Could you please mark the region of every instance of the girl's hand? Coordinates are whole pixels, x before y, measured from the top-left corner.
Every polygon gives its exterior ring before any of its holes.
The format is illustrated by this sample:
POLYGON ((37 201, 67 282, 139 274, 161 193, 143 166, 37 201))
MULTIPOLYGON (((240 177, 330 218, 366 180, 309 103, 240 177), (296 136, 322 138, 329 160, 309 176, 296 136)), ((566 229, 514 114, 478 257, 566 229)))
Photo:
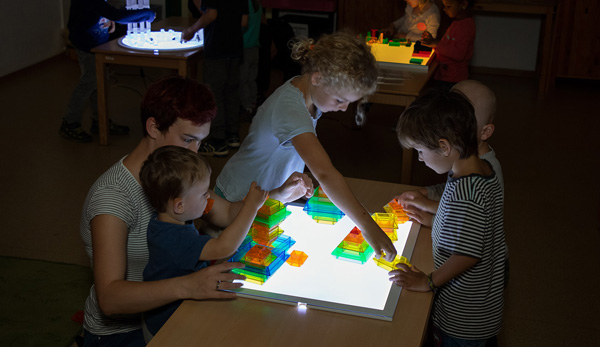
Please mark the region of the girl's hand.
POLYGON ((433 36, 428 31, 424 31, 421 36, 421 39, 422 41, 433 40, 433 36))
POLYGON ((382 251, 385 254, 384 259, 388 261, 393 261, 397 255, 397 251, 389 237, 379 228, 378 231, 372 232, 367 232, 361 231, 363 236, 367 242, 373 249, 375 253, 375 257, 379 259, 382 255, 382 251))
POLYGON ((415 266, 409 267, 408 265, 400 263, 397 270, 389 271, 389 280, 393 282, 397 285, 402 287, 405 289, 413 291, 424 292, 430 291, 428 282, 427 275, 415 266))
POLYGON ((294 172, 279 188, 273 189, 270 193, 271 198, 279 201, 283 203, 291 202, 303 197, 308 198, 312 197, 314 190, 313 181, 308 175, 298 172, 294 172))

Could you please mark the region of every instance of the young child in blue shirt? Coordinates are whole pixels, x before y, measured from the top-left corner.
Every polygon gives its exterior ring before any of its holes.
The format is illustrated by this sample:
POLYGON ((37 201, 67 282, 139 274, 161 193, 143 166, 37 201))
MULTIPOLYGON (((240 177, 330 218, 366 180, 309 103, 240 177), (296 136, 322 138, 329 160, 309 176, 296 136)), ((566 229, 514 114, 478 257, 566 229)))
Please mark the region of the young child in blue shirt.
POLYGON ((417 99, 401 116, 397 125, 398 138, 403 147, 417 149, 421 161, 438 173, 448 173, 448 179, 432 227, 432 244, 435 270, 429 274, 424 273, 414 266, 399 265, 397 270, 390 271, 390 280, 407 290, 416 291, 435 291, 435 297, 432 315, 434 343, 439 346, 484 346, 494 343, 501 328, 506 252, 503 218, 503 193, 500 183, 489 162, 479 158, 477 150, 476 121, 472 105, 462 94, 453 92, 434 90, 417 99))
MULTIPOLYGON (((200 234, 192 222, 209 211, 212 206, 209 190, 211 168, 202 157, 197 153, 178 146, 164 146, 155 150, 144 163, 140 172, 140 181, 150 203, 157 213, 149 222, 147 233, 149 256, 148 263, 143 273, 145 281, 156 281, 186 275, 206 267, 209 260, 217 260, 225 258, 235 253, 247 234, 259 208, 264 204, 268 194, 253 182, 238 214, 231 224, 223 230, 218 238, 200 234)), ((145 341, 149 342, 162 326, 181 304, 182 299, 144 313, 143 327, 145 341)))

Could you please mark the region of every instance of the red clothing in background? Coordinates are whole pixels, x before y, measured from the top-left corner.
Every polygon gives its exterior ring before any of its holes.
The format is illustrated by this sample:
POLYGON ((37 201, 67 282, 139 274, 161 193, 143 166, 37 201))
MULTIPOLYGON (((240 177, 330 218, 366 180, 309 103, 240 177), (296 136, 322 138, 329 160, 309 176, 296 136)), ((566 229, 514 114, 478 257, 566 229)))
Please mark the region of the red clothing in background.
POLYGON ((458 20, 454 20, 438 43, 435 49, 439 63, 439 66, 433 79, 450 82, 458 82, 468 79, 468 66, 473 54, 475 35, 475 23, 473 17, 469 17, 458 20))

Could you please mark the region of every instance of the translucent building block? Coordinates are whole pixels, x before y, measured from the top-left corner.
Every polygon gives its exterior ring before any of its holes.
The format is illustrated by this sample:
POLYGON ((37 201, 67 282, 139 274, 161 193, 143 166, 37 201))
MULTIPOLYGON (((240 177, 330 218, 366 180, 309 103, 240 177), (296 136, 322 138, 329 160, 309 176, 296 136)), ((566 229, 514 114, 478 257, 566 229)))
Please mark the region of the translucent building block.
POLYGON ((290 256, 286 261, 289 265, 297 267, 301 267, 308 257, 308 255, 302 251, 294 250, 290 255, 290 256))
POLYGON ((331 253, 338 259, 340 259, 358 263, 363 264, 368 261, 369 257, 373 254, 373 249, 369 246, 364 252, 360 252, 343 248, 339 246, 331 253))
POLYGON ((396 221, 398 225, 406 222, 410 219, 399 202, 398 203, 397 199, 394 199, 387 203, 383 208, 388 213, 393 213, 396 217, 396 221))
POLYGON ((283 253, 289 250, 296 242, 294 239, 286 235, 280 235, 271 245, 272 249, 273 247, 273 252, 278 253, 283 253))
POLYGON ((280 202, 280 201, 272 199, 267 199, 263 205, 257 212, 257 216, 263 219, 267 219, 272 215, 281 210, 285 208, 285 205, 280 202))
POLYGON ((383 257, 383 254, 382 257, 378 259, 377 258, 373 258, 373 259, 378 266, 390 271, 397 269, 397 265, 400 263, 408 265, 410 267, 412 266, 408 260, 408 259, 403 256, 397 255, 395 259, 391 262, 386 261, 383 257))
POLYGON ((254 245, 251 249, 247 251, 246 255, 242 259, 242 261, 254 264, 263 266, 267 266, 273 260, 271 256, 271 248, 266 246, 260 245, 254 245))
POLYGON ((318 186, 315 190, 313 196, 320 197, 328 198, 327 197, 327 196, 321 187, 322 186, 318 186))
POLYGON ((285 207, 267 218, 263 218, 257 215, 255 218, 253 223, 264 228, 270 229, 280 224, 291 212, 288 211, 285 207))
POLYGON ((252 226, 249 232, 251 236, 253 241, 257 243, 262 245, 269 246, 283 233, 283 230, 278 226, 273 227, 272 229, 268 229, 258 226, 252 226))
POLYGON ((365 252, 368 247, 370 246, 368 244, 365 240, 361 243, 343 241, 342 242, 339 246, 345 249, 361 252, 365 252))
POLYGON ((358 227, 354 227, 351 231, 344 239, 344 241, 350 242, 359 243, 359 244, 365 241, 360 230, 358 227))
POLYGON ((391 213, 375 213, 371 216, 377 224, 383 229, 397 229, 398 226, 396 222, 395 214, 391 213))

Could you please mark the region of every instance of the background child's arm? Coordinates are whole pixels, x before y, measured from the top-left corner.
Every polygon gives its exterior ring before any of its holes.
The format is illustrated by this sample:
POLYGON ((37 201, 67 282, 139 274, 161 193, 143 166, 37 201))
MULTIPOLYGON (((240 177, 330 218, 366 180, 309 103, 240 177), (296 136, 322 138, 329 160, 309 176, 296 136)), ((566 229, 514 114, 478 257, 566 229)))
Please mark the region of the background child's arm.
POLYGON ((214 21, 217 17, 217 9, 207 9, 206 13, 205 13, 191 26, 183 30, 182 35, 182 41, 188 41, 192 39, 197 31, 204 28, 214 21))
MULTIPOLYGON (((432 273, 432 280, 435 287, 440 287, 455 277, 459 275, 473 266, 480 260, 473 257, 454 254, 439 268, 432 273)), ((389 271, 390 278, 395 284, 412 291, 419 291, 423 292, 431 290, 428 281, 428 275, 418 269, 414 265, 410 268, 404 264, 398 264, 398 270, 389 271)))
POLYGON ((467 22, 463 20, 460 25, 452 25, 444 35, 447 38, 438 42, 435 47, 438 54, 445 58, 455 61, 463 61, 467 59, 467 55, 470 51, 469 47, 471 47, 475 39, 475 29, 474 24, 470 25, 471 22, 467 22))
MULTIPOLYGON (((225 228, 219 237, 209 240, 204 247, 200 255, 200 260, 209 260, 225 258, 235 253, 247 234, 259 208, 263 205, 268 196, 267 192, 263 190, 254 182, 252 182, 250 189, 238 214, 231 224, 225 228)), ((212 208, 215 209, 215 204, 212 208)))
POLYGON ((377 257, 380 257, 382 250, 386 254, 385 258, 389 261, 395 258, 397 252, 393 244, 389 238, 374 221, 369 213, 361 204, 354 195, 348 186, 344 178, 340 173, 333 165, 329 157, 315 135, 311 133, 303 133, 293 138, 292 143, 298 153, 302 158, 316 179, 317 179, 327 195, 334 204, 354 221, 361 231, 366 240, 372 247, 377 257))

